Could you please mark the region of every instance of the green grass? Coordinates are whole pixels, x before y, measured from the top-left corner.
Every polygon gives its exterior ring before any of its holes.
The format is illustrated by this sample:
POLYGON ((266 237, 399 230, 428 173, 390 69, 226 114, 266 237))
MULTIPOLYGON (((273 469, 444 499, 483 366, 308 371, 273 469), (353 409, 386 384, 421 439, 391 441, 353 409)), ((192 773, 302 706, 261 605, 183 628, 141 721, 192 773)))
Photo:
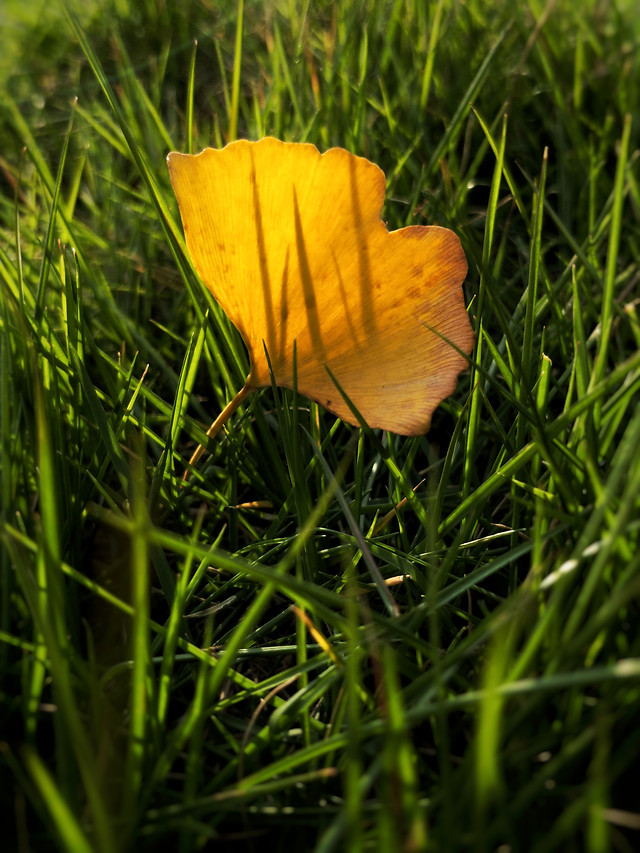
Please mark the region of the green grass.
POLYGON ((223 850, 367 851, 634 851, 639 845, 640 575, 640 186, 639 182, 640 20, 632 2, 497 3, 407 0, 140 3, 112 0, 107 9, 70 15, 52 4, 37 18, 15 4, 0 93, 0 773, 4 840, 17 851, 223 850), (243 382, 249 366, 241 339, 197 279, 186 257, 165 155, 267 134, 326 147, 341 145, 380 164, 389 179, 384 214, 390 228, 435 221, 458 232, 470 264, 465 290, 477 337, 472 365, 423 438, 407 438, 353 429, 292 392, 271 388, 252 396, 231 419, 185 485, 185 461, 243 382))

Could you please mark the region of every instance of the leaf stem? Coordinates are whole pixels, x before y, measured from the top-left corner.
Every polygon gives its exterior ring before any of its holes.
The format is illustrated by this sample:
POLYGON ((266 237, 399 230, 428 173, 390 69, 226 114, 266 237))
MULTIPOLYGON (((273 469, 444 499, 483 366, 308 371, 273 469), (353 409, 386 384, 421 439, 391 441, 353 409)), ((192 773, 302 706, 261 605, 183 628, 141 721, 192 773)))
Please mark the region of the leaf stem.
MULTIPOLYGON (((230 418, 237 410, 251 392, 255 391, 255 387, 248 378, 244 385, 240 390, 224 408, 208 429, 206 434, 209 439, 213 439, 230 418)), ((202 456, 206 449, 204 445, 200 444, 196 449, 189 460, 188 467, 183 476, 184 480, 188 480, 189 470, 194 467, 202 456)))

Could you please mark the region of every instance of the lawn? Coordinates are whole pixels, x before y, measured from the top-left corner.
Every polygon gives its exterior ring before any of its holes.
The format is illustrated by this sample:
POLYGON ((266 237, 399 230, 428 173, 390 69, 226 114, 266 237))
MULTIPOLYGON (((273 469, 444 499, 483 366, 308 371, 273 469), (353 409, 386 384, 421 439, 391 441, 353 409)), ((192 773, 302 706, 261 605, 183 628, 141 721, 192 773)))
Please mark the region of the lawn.
POLYGON ((6 49, 0 60, 0 772, 4 848, 18 853, 152 851, 369 851, 632 852, 640 847, 640 181, 640 17, 633 0, 496 0, 185 0, 181 2, 111 0, 102 4, 8 2, 0 15, 6 49), (427 435, 406 436, 345 422, 301 393, 272 384, 246 397, 212 440, 206 429, 242 387, 251 365, 241 336, 199 278, 189 257, 165 157, 266 136, 327 149, 338 146, 378 164, 387 177, 383 220, 390 229, 438 223, 458 234, 468 262, 463 299, 475 333, 475 345, 453 394, 436 409, 427 435), (206 449, 196 466, 188 462, 199 443, 206 449))

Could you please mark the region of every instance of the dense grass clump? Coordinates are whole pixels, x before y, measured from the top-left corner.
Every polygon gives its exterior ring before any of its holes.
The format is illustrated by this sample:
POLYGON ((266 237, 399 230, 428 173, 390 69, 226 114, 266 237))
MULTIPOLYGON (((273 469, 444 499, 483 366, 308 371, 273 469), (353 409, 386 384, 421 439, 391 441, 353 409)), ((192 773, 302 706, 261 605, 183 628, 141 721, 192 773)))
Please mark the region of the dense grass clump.
POLYGON ((497 3, 409 0, 136 3, 114 0, 74 13, 71 4, 45 6, 37 17, 13 2, 2 13, 7 51, 0 63, 0 758, 4 834, 18 851, 225 850, 350 851, 633 851, 640 835, 637 789, 640 691, 640 393, 638 105, 640 101, 640 23, 632 2, 497 3), (190 267, 166 170, 165 154, 267 135, 348 149, 380 164, 389 179, 384 216, 390 228, 437 222, 458 232, 470 264, 465 291, 477 339, 469 370, 422 438, 353 429, 290 390, 264 389, 235 415, 185 484, 185 464, 215 416, 242 386, 248 367, 245 346, 190 267))

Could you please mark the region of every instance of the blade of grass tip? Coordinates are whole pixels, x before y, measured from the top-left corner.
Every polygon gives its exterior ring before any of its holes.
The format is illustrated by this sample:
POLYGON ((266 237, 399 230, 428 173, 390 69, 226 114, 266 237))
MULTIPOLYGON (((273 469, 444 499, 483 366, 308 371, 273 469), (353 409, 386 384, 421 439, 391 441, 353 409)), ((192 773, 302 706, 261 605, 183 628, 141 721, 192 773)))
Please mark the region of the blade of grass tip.
MULTIPOLYGON (((473 361, 482 362, 483 346, 483 319, 486 297, 487 279, 490 267, 496 214, 504 167, 504 159, 506 144, 507 120, 506 114, 503 118, 502 132, 492 179, 489 200, 487 207, 482 255, 482 266, 478 292, 476 331, 476 349, 473 361)), ((462 494, 464 498, 470 493, 472 477, 477 469, 475 446, 480 427, 481 410, 480 377, 473 363, 471 363, 471 390, 466 441, 462 494)))
POLYGON ((237 11, 237 19, 233 69, 231 101, 229 120, 228 142, 236 141, 237 137, 240 86, 242 62, 243 36, 244 0, 238 0, 237 11))
MULTIPOLYGON (((542 245, 542 228, 548 157, 548 148, 545 147, 539 181, 535 193, 535 205, 532 222, 532 232, 530 248, 524 329, 523 334, 523 343, 521 355, 521 386, 527 395, 532 391, 532 372, 534 360, 533 346, 534 334, 534 323, 536 310, 541 259, 542 245)), ((523 423, 520 418, 519 425, 523 423)), ((517 446, 522 446, 520 441, 517 446)))
MULTIPOLYGON (((200 562, 193 575, 188 582, 185 594, 185 604, 190 601, 197 591, 206 572, 220 549, 220 543, 223 539, 225 527, 222 526, 217 536, 204 556, 195 552, 190 549, 183 555, 191 559, 198 558, 200 562)), ((197 545, 197 538, 194 533, 190 538, 196 548, 197 545)), ((203 503, 204 511, 206 511, 206 504, 203 503)))
POLYGON ((33 749, 26 748, 23 755, 23 759, 32 780, 39 792, 48 810, 54 831, 59 837, 64 849, 76 853, 93 853, 94 849, 83 832, 75 816, 59 790, 58 785, 44 763, 33 749))
POLYGON ((134 823, 143 786, 143 769, 146 749, 148 724, 150 708, 150 673, 151 667, 149 637, 150 622, 149 549, 149 533, 150 527, 145 490, 145 467, 143 461, 143 444, 141 438, 135 445, 130 476, 130 501, 132 518, 131 539, 131 599, 134 610, 131 633, 131 655, 132 659, 128 741, 122 802, 126 822, 134 823))
MULTIPOLYGON (((539 371, 536 392, 536 404, 541 422, 545 421, 547 409, 549 383, 551 375, 551 361, 548 356, 542 352, 540 356, 539 371)), ((539 477, 542 463, 542 455, 538 455, 532 462, 531 471, 531 481, 535 485, 539 477)))
POLYGON ((426 111, 431 84, 432 80, 435 57, 439 34, 444 0, 438 0, 431 25, 427 50, 427 57, 423 74, 420 98, 420 112, 424 115, 426 111))
POLYGON ((187 144, 187 154, 193 154, 193 134, 194 112, 195 74, 196 56, 197 54, 198 42, 196 38, 193 47, 188 74, 188 78, 186 120, 187 144))
MULTIPOLYGON (((600 334, 595 362, 590 384, 592 388, 606 373, 610 342, 614 318, 615 292, 615 283, 622 227, 622 215, 625 196, 625 175, 628 159, 632 120, 631 114, 625 116, 617 163, 614 185, 614 194, 609 235, 609 240, 600 325, 600 334)), ((602 404, 600 401, 594 408, 595 421, 599 422, 602 404)))
MULTIPOLYGON (((23 148, 21 155, 14 197, 14 219, 15 249, 16 253, 15 268, 17 274, 18 284, 18 291, 20 295, 20 304, 24 309, 25 301, 23 268, 22 257, 22 245, 20 227, 20 214, 19 197, 22 180, 22 172, 27 148, 23 148)), ((5 311, 3 316, 8 316, 5 311)))
POLYGON ((279 68, 282 72, 286 86, 288 96, 299 127, 304 127, 305 123, 304 116, 299 103, 299 93, 292 79, 289 66, 290 60, 283 45, 280 26, 276 19, 273 26, 274 44, 275 48, 274 53, 274 61, 277 56, 279 68))
POLYGON ((624 310, 628 320, 629 320, 636 347, 640 349, 640 318, 639 318, 636 306, 632 303, 628 303, 624 306, 624 310))
POLYGON ((358 436, 358 443, 356 453, 356 460, 354 478, 354 484, 353 513, 358 522, 358 526, 362 529, 365 524, 365 516, 362 512, 363 494, 365 485, 364 472, 365 454, 366 456, 365 443, 365 433, 361 430, 358 436))
MULTIPOLYGON (((526 226, 529 227, 529 219, 527 210, 518 187, 514 180, 508 165, 504 162, 503 167, 503 174, 510 193, 516 204, 518 211, 522 217, 526 226)), ((489 127, 480 113, 477 109, 473 109, 474 114, 496 158, 499 156, 499 146, 496 142, 489 127)), ((502 119, 506 121, 506 114, 502 119)))
MULTIPOLYGON (((118 396, 118 403, 114 410, 114 414, 119 420, 116 427, 115 436, 118 441, 122 440, 128 423, 132 423, 137 426, 138 422, 133 414, 137 399, 140 394, 144 396, 145 382, 149 369, 149 363, 145 366, 139 378, 131 391, 137 357, 137 352, 133 358, 126 374, 117 374, 122 382, 122 389, 118 396), (126 405, 122 404, 130 392, 126 405)), ((145 431, 155 438, 149 429, 145 431)))
MULTIPOLYGON (((572 288, 573 304, 572 309, 573 331, 573 345, 574 349, 576 393, 578 398, 586 394, 592 367, 587 347, 587 338, 584 327, 580 283, 582 276, 578 276, 574 266, 572 266, 572 288)), ((575 434, 575 442, 580 441, 581 435, 575 434)), ((575 446, 573 439, 570 446, 575 446)))
MULTIPOLYGON (((357 94, 356 106, 351 113, 353 120, 351 135, 354 145, 363 148, 363 131, 365 127, 365 120, 367 104, 367 87, 366 82, 368 71, 369 41, 369 30, 366 25, 359 35, 360 47, 358 61, 359 68, 355 90, 357 94)), ((385 115, 390 133, 390 141, 395 147, 394 131, 396 122, 392 112, 388 107, 388 99, 385 99, 384 74, 379 74, 378 79, 378 84, 383 96, 383 114, 385 115)))
MULTIPOLYGON (((532 219, 526 303, 520 369, 520 377, 516 389, 519 400, 524 405, 532 399, 533 381, 532 377, 534 354, 533 350, 534 334, 534 327, 538 294, 542 247, 542 229, 548 157, 548 148, 545 147, 539 181, 534 193, 534 207, 532 219)), ((515 532, 521 525, 522 504, 518 499, 519 486, 512 482, 511 490, 512 500, 511 527, 515 532)), ((530 431, 530 420, 519 415, 516 426, 515 448, 519 450, 526 443, 526 433, 530 431)), ((516 545, 517 535, 514 531, 512 545, 516 545)), ((517 584, 512 571, 512 585, 517 584)))
MULTIPOLYGON (((65 288, 65 310, 64 319, 67 332, 65 338, 68 362, 71 362, 70 350, 74 350, 80 362, 84 363, 84 321, 82 309, 82 289, 80 284, 76 250, 72 248, 64 254, 65 268, 64 280, 65 288)), ((74 381, 73 388, 75 396, 74 400, 76 409, 75 415, 78 419, 80 403, 79 394, 80 389, 79 382, 74 381)))
POLYGON ((41 320, 44 304, 45 286, 48 280, 51 253, 53 246, 57 213, 60 200, 62 181, 75 113, 76 98, 73 104, 61 155, 53 194, 46 236, 44 246, 43 258, 36 292, 35 309, 35 317, 37 324, 41 320))
MULTIPOLYGON (((218 63, 218 70, 220 78, 219 86, 223 96, 226 110, 228 117, 231 113, 231 95, 229 89, 227 74, 226 64, 224 60, 222 49, 222 40, 218 39, 214 39, 214 46, 218 63)), ((214 126, 215 147, 220 148, 224 146, 224 142, 220 128, 218 119, 216 119, 214 126)))

